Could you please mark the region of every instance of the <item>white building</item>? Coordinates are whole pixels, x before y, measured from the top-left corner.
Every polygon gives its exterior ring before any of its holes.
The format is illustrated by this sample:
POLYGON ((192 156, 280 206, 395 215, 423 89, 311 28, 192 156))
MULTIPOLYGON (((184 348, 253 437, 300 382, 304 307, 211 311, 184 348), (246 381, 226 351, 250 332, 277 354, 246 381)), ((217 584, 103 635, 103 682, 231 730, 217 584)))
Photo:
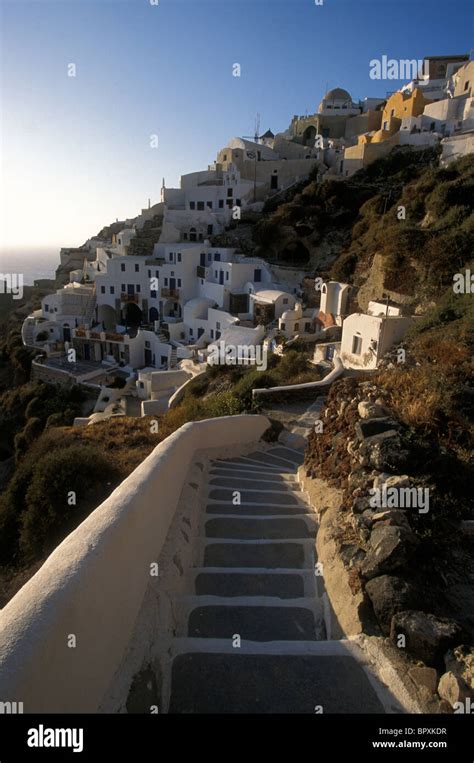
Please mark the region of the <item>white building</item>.
POLYGON ((397 343, 401 340, 412 323, 414 318, 402 316, 400 307, 388 306, 382 303, 370 302, 367 314, 355 313, 348 316, 343 322, 340 350, 340 358, 345 368, 373 370, 377 368, 380 359, 397 343))

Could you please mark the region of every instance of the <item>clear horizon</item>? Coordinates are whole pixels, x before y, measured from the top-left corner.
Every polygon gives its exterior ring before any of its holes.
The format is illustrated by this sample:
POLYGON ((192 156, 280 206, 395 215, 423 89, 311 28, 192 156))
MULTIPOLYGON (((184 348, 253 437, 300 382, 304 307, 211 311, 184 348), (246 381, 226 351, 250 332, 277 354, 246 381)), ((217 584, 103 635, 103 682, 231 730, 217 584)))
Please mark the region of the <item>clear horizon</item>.
POLYGON ((326 89, 338 86, 347 89, 355 99, 380 95, 400 87, 402 81, 372 81, 368 75, 371 58, 419 59, 427 55, 468 54, 472 40, 472 9, 468 0, 452 0, 448 15, 453 19, 453 5, 462 24, 446 24, 447 5, 439 0, 360 1, 327 0, 319 7, 311 0, 163 0, 156 7, 146 0, 0 0, 2 45, 1 90, 2 119, 1 250, 49 249, 80 245, 107 224, 139 214, 141 208, 158 201, 163 176, 168 186, 178 186, 180 175, 207 167, 232 136, 253 135, 256 112, 261 114, 261 130, 285 131, 294 114, 314 113, 326 89), (234 62, 242 66, 241 78, 231 76, 234 62), (150 135, 158 135, 159 148, 150 148, 150 135), (76 65, 76 77, 68 77, 68 64, 76 65))

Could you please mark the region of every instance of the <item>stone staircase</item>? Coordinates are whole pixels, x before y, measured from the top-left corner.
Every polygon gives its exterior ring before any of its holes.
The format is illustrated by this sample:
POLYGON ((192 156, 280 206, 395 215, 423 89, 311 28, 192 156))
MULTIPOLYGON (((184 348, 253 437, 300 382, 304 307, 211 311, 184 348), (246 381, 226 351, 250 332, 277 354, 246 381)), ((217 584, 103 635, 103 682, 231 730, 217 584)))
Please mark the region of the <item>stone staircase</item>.
POLYGON ((189 593, 178 603, 182 616, 172 646, 171 688, 168 713, 383 712, 383 707, 358 662, 335 643, 326 640, 322 578, 316 574, 315 539, 317 528, 316 516, 306 501, 296 478, 297 469, 304 458, 301 451, 278 444, 266 450, 227 460, 215 460, 210 464, 207 487, 208 497, 202 509, 199 536, 195 538, 195 566, 189 574, 189 593))

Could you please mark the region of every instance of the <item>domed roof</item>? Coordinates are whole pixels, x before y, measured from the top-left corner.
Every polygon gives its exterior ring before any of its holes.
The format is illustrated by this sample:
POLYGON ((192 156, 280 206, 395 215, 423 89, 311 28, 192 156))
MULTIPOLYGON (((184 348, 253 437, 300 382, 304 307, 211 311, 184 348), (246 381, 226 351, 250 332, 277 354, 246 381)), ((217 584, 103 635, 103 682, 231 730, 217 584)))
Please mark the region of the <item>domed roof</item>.
POLYGON ((334 88, 327 93, 322 100, 352 100, 350 94, 345 90, 341 88, 334 88))
POLYGON ((322 112, 325 108, 327 103, 337 101, 341 101, 347 103, 352 103, 352 99, 350 94, 345 90, 341 88, 335 88, 329 91, 328 91, 321 101, 318 108, 318 113, 322 112))

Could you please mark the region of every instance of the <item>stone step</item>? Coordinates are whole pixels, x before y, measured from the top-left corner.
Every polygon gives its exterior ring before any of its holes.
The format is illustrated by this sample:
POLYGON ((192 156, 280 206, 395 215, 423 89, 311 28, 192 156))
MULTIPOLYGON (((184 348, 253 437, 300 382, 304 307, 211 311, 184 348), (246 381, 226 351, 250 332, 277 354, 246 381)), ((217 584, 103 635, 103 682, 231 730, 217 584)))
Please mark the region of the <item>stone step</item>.
MULTIPOLYGON (((298 497, 290 493, 268 490, 248 490, 241 487, 236 489, 240 492, 240 499, 242 503, 247 503, 271 505, 284 505, 289 506, 302 505, 298 497)), ((213 500, 227 502, 232 502, 234 497, 234 490, 222 488, 210 488, 208 497, 213 500)))
POLYGON ((297 465, 294 459, 289 460, 287 457, 284 457, 274 454, 274 452, 269 450, 270 451, 257 452, 249 454, 245 457, 247 458, 265 465, 274 466, 281 468, 289 468, 290 470, 295 469, 297 465))
POLYGON ((192 650, 194 643, 199 644, 200 640, 187 639, 189 652, 180 654, 173 659, 169 713, 204 713, 211 714, 234 713, 283 713, 329 714, 336 713, 385 713, 385 708, 363 669, 354 657, 347 654, 325 654, 325 642, 314 642, 314 649, 320 649, 324 654, 248 654, 235 649, 225 654, 192 650))
POLYGON ((272 466, 268 464, 265 464, 260 461, 251 459, 246 457, 240 457, 229 460, 216 460, 212 462, 213 465, 225 467, 225 468, 240 469, 244 468, 248 470, 249 469, 262 473, 279 474, 286 473, 290 474, 295 472, 291 469, 291 464, 287 464, 288 468, 283 469, 277 466, 272 466))
POLYGON ((265 539, 302 539, 316 536, 316 526, 309 528, 307 522, 302 518, 291 517, 266 519, 256 519, 240 517, 219 517, 206 520, 204 528, 206 537, 213 538, 265 539))
POLYGON ((303 464, 304 460, 304 453, 298 451, 287 447, 279 446, 272 449, 266 452, 271 454, 297 464, 299 465, 303 464))
POLYGON ((203 567, 222 567, 231 568, 236 567, 240 568, 251 567, 306 569, 312 566, 309 562, 309 553, 305 553, 305 541, 295 542, 276 541, 244 542, 222 542, 216 541, 207 543, 203 551, 203 567))
POLYGON ((315 516, 308 506, 301 504, 294 506, 280 506, 249 503, 243 503, 237 506, 230 502, 225 503, 217 502, 216 503, 208 502, 206 509, 206 514, 228 514, 235 515, 238 510, 239 516, 261 516, 290 515, 304 515, 315 516))
POLYGON ((227 605, 208 605, 197 607, 190 612, 188 623, 188 633, 189 637, 231 639, 237 634, 241 640, 261 641, 302 640, 306 641, 316 639, 321 635, 317 630, 313 612, 310 608, 293 606, 227 605))
POLYGON ((209 477, 229 477, 235 479, 241 478, 246 479, 256 480, 267 483, 279 483, 291 486, 295 489, 300 489, 300 486, 294 475, 282 475, 278 473, 262 473, 258 470, 227 469, 220 467, 213 466, 209 471, 209 477))
POLYGON ((195 595, 208 595, 228 597, 247 596, 271 596, 285 599, 302 598, 305 593, 305 581, 303 573, 287 573, 255 572, 239 573, 225 570, 218 572, 199 572, 195 578, 195 595))
POLYGON ((278 492, 300 491, 299 485, 292 485, 283 481, 271 480, 260 480, 244 478, 240 475, 236 475, 231 477, 215 476, 211 476, 209 480, 209 485, 214 486, 228 487, 234 490, 239 490, 243 488, 250 490, 254 489, 259 490, 269 489, 278 492))

